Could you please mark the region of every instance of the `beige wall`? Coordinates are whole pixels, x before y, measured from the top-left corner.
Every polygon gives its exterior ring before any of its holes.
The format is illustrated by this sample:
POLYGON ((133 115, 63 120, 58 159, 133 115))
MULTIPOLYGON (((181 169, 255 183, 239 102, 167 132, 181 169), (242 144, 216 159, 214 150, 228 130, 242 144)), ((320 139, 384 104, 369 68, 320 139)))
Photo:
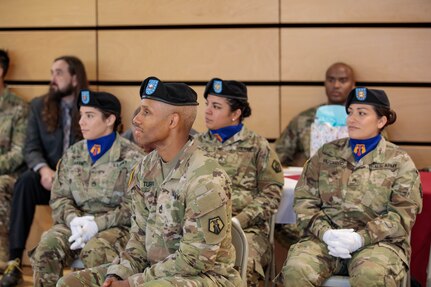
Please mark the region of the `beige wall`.
POLYGON ((21 96, 27 100, 44 93, 48 88, 39 81, 48 82, 50 77, 50 67, 54 58, 67 54, 76 55, 84 61, 93 88, 112 92, 119 97, 123 105, 123 121, 128 128, 134 110, 139 103, 139 83, 148 76, 155 75, 166 81, 185 81, 191 83, 199 95, 200 106, 195 128, 200 131, 205 130, 203 119, 204 102, 202 96, 205 82, 214 76, 248 82, 249 93, 253 116, 245 122, 252 129, 270 139, 276 139, 292 117, 304 109, 325 101, 324 89, 321 85, 327 67, 337 61, 343 61, 353 66, 358 82, 384 84, 378 87, 386 90, 399 117, 397 123, 389 129, 390 138, 397 142, 402 142, 419 167, 431 166, 431 36, 431 27, 421 24, 431 22, 431 0, 388 0, 376 1, 330 0, 326 1, 276 0, 261 1, 257 0, 181 0, 78 0, 69 2, 48 0, 1 0, 0 5, 0 48, 9 49, 12 63, 7 79, 21 96))

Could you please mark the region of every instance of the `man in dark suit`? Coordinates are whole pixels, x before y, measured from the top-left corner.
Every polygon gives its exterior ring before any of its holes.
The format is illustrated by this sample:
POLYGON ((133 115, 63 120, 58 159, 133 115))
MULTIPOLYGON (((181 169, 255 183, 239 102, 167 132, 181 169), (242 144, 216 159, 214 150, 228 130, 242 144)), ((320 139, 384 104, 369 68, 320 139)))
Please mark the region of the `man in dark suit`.
POLYGON ((51 80, 49 91, 46 95, 33 99, 30 104, 30 112, 24 151, 25 160, 29 169, 19 177, 14 188, 12 203, 9 236, 9 259, 8 266, 0 283, 1 286, 16 286, 22 279, 20 268, 23 253, 34 215, 36 205, 48 205, 50 198, 50 192, 54 178, 56 165, 65 150, 72 144, 82 137, 78 124, 79 116, 76 106, 76 100, 80 90, 89 88, 84 66, 78 58, 71 56, 63 56, 54 60, 51 70, 51 80))

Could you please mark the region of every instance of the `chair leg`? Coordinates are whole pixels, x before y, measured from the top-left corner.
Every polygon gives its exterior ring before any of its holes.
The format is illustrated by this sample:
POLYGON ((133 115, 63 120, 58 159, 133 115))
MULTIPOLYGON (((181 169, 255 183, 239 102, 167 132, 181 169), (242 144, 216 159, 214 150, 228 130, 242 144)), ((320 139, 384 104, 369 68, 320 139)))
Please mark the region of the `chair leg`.
POLYGON ((275 247, 273 242, 272 244, 272 254, 271 259, 265 271, 265 287, 269 287, 269 286, 273 287, 274 285, 273 281, 272 281, 275 277, 275 247))

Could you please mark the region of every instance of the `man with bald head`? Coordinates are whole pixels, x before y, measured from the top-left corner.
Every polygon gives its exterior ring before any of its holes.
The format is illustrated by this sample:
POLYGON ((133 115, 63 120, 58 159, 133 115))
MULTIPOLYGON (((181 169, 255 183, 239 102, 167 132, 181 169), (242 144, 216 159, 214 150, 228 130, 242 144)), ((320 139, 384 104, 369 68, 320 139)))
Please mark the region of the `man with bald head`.
POLYGON ((243 286, 239 273, 234 267, 235 251, 231 241, 231 180, 216 160, 205 156, 198 147, 198 143, 189 135, 197 113, 197 93, 184 83, 165 83, 154 77, 149 77, 142 83, 140 93, 141 101, 140 110, 133 120, 136 135, 140 144, 155 148, 137 165, 128 185, 132 195, 132 211, 130 237, 125 250, 113 263, 73 273, 59 280, 57 286, 81 287, 88 286, 118 287, 123 286, 171 287, 176 286, 243 286))
MULTIPOLYGON (((291 120, 289 124, 282 133, 275 143, 275 149, 283 166, 302 166, 310 156, 310 141, 311 125, 314 121, 317 108, 325 104, 323 104, 311 108, 302 112, 291 120)), ((355 85, 354 74, 353 69, 347 64, 339 62, 332 65, 326 70, 325 84, 325 88, 327 99, 327 104, 334 105, 344 105, 348 95, 355 85)))

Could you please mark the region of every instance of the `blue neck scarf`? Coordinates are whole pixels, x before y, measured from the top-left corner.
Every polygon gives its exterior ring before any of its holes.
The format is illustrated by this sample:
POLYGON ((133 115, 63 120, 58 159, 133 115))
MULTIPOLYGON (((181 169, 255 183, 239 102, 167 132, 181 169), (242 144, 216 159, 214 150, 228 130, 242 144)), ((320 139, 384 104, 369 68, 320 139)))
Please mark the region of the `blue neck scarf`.
POLYGON ((381 134, 378 134, 378 135, 372 138, 363 140, 359 140, 350 138, 350 145, 354 156, 356 160, 357 161, 358 161, 364 156, 370 152, 375 149, 381 139, 381 134))
POLYGON ((223 143, 237 133, 242 129, 243 125, 241 122, 240 124, 231 126, 224 127, 216 130, 210 130, 211 134, 219 141, 223 143))
POLYGON ((88 151, 93 163, 94 163, 108 151, 112 146, 116 138, 116 132, 112 132, 111 134, 92 140, 87 140, 87 147, 88 151))

